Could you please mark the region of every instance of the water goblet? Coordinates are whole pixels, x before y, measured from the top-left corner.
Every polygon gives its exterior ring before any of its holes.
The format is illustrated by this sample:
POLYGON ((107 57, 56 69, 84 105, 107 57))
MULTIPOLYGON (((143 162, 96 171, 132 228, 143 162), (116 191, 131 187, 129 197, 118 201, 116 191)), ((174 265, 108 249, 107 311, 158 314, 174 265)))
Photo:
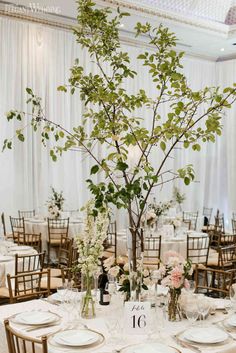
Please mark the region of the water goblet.
POLYGON ((230 300, 232 304, 233 309, 235 312, 236 308, 236 285, 234 284, 230 286, 229 293, 230 300))
POLYGON ((186 317, 191 324, 192 325, 195 323, 199 316, 199 311, 198 307, 197 302, 196 300, 188 300, 186 304, 185 305, 185 313, 186 317))
POLYGON ((203 323, 203 321, 206 317, 210 309, 210 303, 208 299, 204 297, 202 298, 203 297, 199 298, 198 297, 197 305, 200 318, 202 325, 203 323))

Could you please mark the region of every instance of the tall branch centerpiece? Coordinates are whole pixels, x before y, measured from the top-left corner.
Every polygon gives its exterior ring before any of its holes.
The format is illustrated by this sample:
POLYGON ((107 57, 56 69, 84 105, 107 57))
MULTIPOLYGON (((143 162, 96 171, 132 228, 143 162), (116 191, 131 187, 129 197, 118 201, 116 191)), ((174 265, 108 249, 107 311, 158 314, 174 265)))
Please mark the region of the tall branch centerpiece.
MULTIPOLYGON (((146 38, 152 50, 146 50, 137 57, 148 72, 150 81, 155 87, 154 97, 149 97, 143 88, 131 94, 124 88, 127 81, 140 80, 131 65, 128 53, 122 50, 119 35, 120 25, 124 17, 129 15, 118 8, 116 15, 108 8, 98 9, 91 0, 78 0, 78 25, 74 30, 75 38, 97 67, 98 73, 88 72, 80 63, 79 58, 75 61, 68 84, 58 87, 59 91, 73 94, 78 90, 82 101, 87 109, 74 128, 70 131, 56 122, 55 117, 47 117, 44 112, 41 99, 28 87, 28 104, 32 104, 32 114, 12 110, 7 115, 8 120, 17 119, 23 127, 22 120, 29 119, 34 131, 40 131, 44 145, 52 134, 56 142, 49 152, 54 162, 65 151, 77 148, 87 153, 94 162, 90 172, 91 176, 86 182, 95 200, 93 211, 94 218, 106 208, 107 204, 113 204, 117 208, 127 210, 131 249, 129 254, 133 271, 137 268, 136 244, 140 240, 143 251, 141 224, 142 216, 146 211, 150 194, 159 186, 181 177, 187 186, 194 178, 193 165, 186 165, 176 171, 168 168, 167 162, 177 148, 201 150, 201 143, 214 142, 217 135, 221 136, 222 128, 221 119, 224 112, 236 99, 236 85, 222 90, 218 87, 205 87, 198 91, 191 89, 183 72, 182 59, 184 52, 175 52, 176 36, 162 25, 154 28, 148 23, 144 24, 138 23, 135 28, 136 35, 146 38), (130 152, 134 148, 137 152, 137 160, 130 162, 130 152), (103 156, 98 156, 94 148, 96 144, 102 146, 103 156), (161 113, 164 105, 168 105, 168 113, 161 113), (99 173, 101 182, 96 182, 94 177, 99 173), (140 108, 146 112, 139 115, 140 108), (154 159, 153 155, 159 157, 154 159)), ((25 141, 24 128, 20 127, 15 133, 20 141, 25 141)), ((3 148, 12 148, 12 139, 5 139, 3 148)))

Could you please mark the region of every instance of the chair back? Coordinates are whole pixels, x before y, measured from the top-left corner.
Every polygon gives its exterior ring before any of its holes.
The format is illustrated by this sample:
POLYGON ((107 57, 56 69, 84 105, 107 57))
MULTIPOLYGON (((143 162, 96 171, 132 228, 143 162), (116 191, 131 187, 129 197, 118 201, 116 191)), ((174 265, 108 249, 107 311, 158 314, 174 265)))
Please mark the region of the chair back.
POLYGON ((110 222, 108 228, 107 233, 107 237, 104 242, 103 244, 105 250, 109 257, 110 256, 114 256, 116 259, 117 255, 117 230, 116 221, 112 222, 110 222))
POLYGON ((225 227, 224 216, 223 212, 221 215, 219 212, 219 210, 217 210, 217 213, 215 217, 215 226, 220 226, 222 228, 222 232, 225 233, 225 227))
POLYGON ((7 278, 8 287, 9 291, 10 303, 14 303, 22 301, 35 299, 40 298, 43 296, 50 296, 50 269, 46 269, 48 270, 22 273, 12 276, 8 273, 7 278), (41 289, 41 282, 43 277, 47 277, 47 285, 45 289, 41 289))
POLYGON ((235 269, 236 267, 236 244, 231 245, 222 247, 219 248, 219 268, 226 269, 235 269))
POLYGON ((161 240, 162 238, 160 234, 159 236, 145 237, 144 242, 144 261, 143 259, 144 264, 151 266, 155 266, 159 267, 161 255, 161 240))
POLYGON ((5 238, 7 237, 6 227, 5 220, 5 216, 3 211, 1 214, 1 220, 3 233, 5 238))
POLYGON ((15 257, 15 275, 21 274, 24 273, 39 271, 42 271, 43 269, 45 257, 45 252, 40 253, 31 255, 20 255, 16 254, 15 257))
POLYGON ((236 219, 232 219, 232 230, 235 235, 236 233, 236 219))
POLYGON ((203 225, 209 225, 210 223, 211 218, 213 210, 213 208, 211 208, 203 207, 203 216, 206 217, 207 222, 205 223, 208 223, 203 225))
POLYGON ((35 210, 35 209, 31 210, 25 210, 27 211, 23 210, 25 211, 19 210, 18 212, 19 218, 34 218, 36 213, 35 210))
POLYGON ((61 236, 68 237, 69 223, 69 218, 61 219, 51 219, 49 218, 47 219, 48 223, 48 231, 49 243, 53 242, 54 241, 59 241, 61 240, 61 236))
POLYGON ((200 264, 207 265, 208 257, 209 253, 210 239, 208 235, 204 236, 196 237, 189 235, 187 235, 187 259, 190 259, 192 262, 192 264, 200 264))
POLYGON ((19 236, 18 234, 18 238, 15 242, 19 245, 25 245, 33 247, 36 251, 40 253, 42 248, 42 244, 41 233, 37 234, 24 233, 22 237, 21 233, 19 236))
POLYGON ((223 234, 222 227, 223 226, 217 226, 215 225, 214 227, 209 229, 209 232, 208 230, 206 231, 207 233, 210 237, 210 247, 214 249, 218 250, 218 249, 221 245, 221 239, 223 234))
POLYGON ((12 230, 13 238, 14 242, 18 242, 21 237, 23 241, 23 236, 25 233, 25 227, 24 218, 19 218, 11 217, 10 215, 10 222, 12 230))
POLYGON ((191 221, 191 229, 196 230, 197 226, 198 215, 198 211, 194 212, 183 212, 183 222, 190 221, 191 221))
POLYGON ((72 251, 73 243, 73 239, 66 237, 62 235, 61 238, 61 242, 59 250, 58 261, 58 267, 61 268, 66 268, 71 267, 72 263, 72 258, 73 254, 72 251))
POLYGON ((47 336, 42 336, 41 339, 36 339, 31 337, 27 337, 16 331, 12 328, 10 326, 9 320, 7 319, 5 320, 4 321, 5 331, 7 340, 8 350, 9 353, 24 353, 31 352, 33 353, 37 352, 44 353, 48 353, 47 338, 47 336))
POLYGON ((230 271, 226 271, 222 270, 207 268, 200 268, 196 264, 195 277, 195 281, 196 293, 203 293, 209 296, 218 297, 224 297, 229 296, 229 289, 232 283, 233 283, 233 279, 235 275, 235 270, 230 271))

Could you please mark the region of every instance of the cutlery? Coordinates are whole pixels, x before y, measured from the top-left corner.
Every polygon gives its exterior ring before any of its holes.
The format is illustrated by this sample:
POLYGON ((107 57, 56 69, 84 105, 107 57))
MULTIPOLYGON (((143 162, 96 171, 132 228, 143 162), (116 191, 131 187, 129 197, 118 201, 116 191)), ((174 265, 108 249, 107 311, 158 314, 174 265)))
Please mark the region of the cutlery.
POLYGON ((185 342, 180 339, 175 335, 173 336, 172 336, 176 342, 184 348, 187 348, 195 352, 200 353, 201 353, 201 351, 198 347, 194 346, 189 343, 185 342))
POLYGON ((58 324, 53 323, 53 324, 44 325, 44 326, 31 327, 24 330, 25 332, 29 332, 38 330, 50 327, 54 327, 53 326, 55 327, 60 325, 60 323, 58 324))

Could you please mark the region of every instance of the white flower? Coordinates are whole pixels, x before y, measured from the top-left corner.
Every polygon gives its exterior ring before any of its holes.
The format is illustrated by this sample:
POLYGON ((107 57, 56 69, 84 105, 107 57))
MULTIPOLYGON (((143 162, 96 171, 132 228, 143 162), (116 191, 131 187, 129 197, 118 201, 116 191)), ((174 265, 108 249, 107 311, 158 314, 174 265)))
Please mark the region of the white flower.
POLYGON ((144 277, 148 277, 149 275, 149 271, 146 269, 143 270, 143 275, 144 277))
POLYGON ((125 272, 129 271, 129 265, 130 264, 126 263, 123 268, 125 272))
POLYGON ((108 272, 111 276, 116 277, 118 276, 116 275, 118 275, 120 270, 119 266, 114 266, 113 268, 112 266, 108 272))

